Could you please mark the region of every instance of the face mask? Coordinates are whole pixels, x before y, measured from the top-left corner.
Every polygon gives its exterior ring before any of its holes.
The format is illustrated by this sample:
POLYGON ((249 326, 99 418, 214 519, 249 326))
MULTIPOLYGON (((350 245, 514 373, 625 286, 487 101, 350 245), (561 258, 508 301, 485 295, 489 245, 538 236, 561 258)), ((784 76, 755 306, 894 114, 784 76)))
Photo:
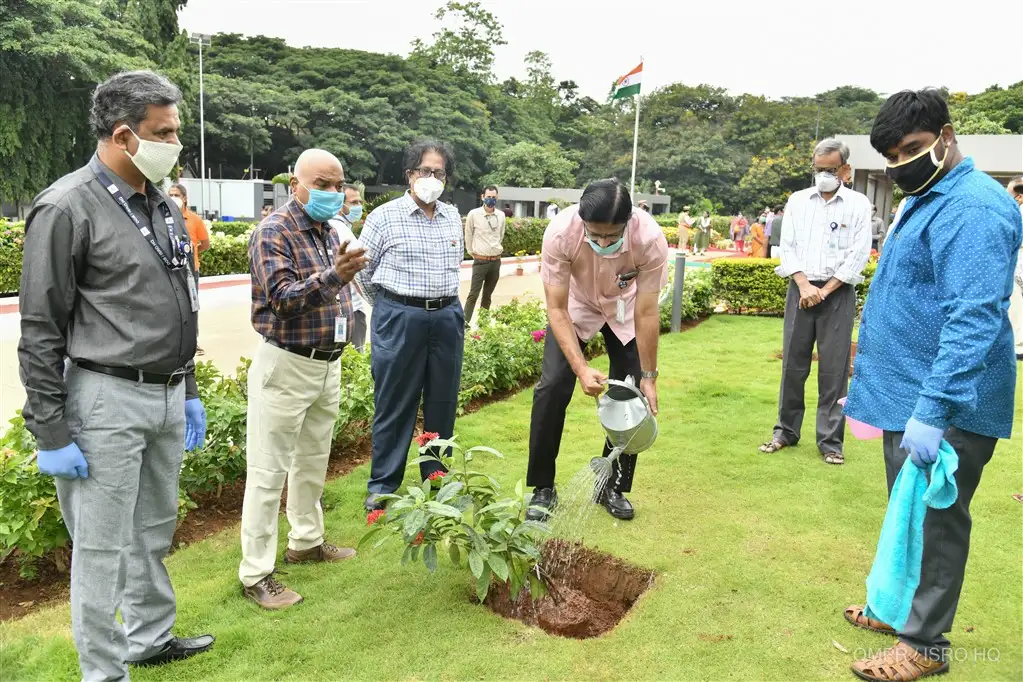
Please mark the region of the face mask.
POLYGON ((355 206, 349 206, 349 211, 347 217, 351 222, 355 222, 361 219, 363 211, 363 208, 360 204, 355 206))
POLYGON ((338 215, 344 203, 344 193, 306 188, 309 193, 309 200, 303 207, 308 216, 315 222, 324 222, 338 215))
POLYGON ((138 139, 138 149, 134 156, 125 149, 125 152, 139 171, 153 183, 158 183, 168 176, 172 169, 176 166, 183 145, 172 143, 165 143, 142 139, 133 131, 128 130, 138 139))
POLYGON ((607 246, 600 246, 598 243, 591 239, 587 238, 587 242, 596 254, 603 256, 611 255, 618 251, 622 247, 624 240, 624 233, 617 241, 607 246))
POLYGON ((887 165, 885 172, 907 195, 914 195, 922 193, 932 186, 943 169, 949 150, 949 145, 945 144, 945 150, 940 162, 937 158, 934 151, 938 142, 942 140, 940 134, 933 144, 928 148, 907 161, 893 165, 887 165))
POLYGON ((180 197, 174 196, 170 197, 174 203, 178 206, 179 210, 183 210, 184 209, 184 205, 183 201, 180 197))
POLYGON ((416 196, 424 203, 428 205, 433 204, 442 195, 444 188, 444 183, 436 178, 431 176, 424 178, 417 178, 414 183, 413 190, 416 196))
POLYGON ((818 191, 826 193, 836 191, 840 185, 840 183, 837 177, 831 173, 825 172, 815 174, 815 185, 818 191))
POLYGON ((498 199, 491 197, 488 198, 484 198, 483 201, 484 206, 491 208, 495 208, 498 199))

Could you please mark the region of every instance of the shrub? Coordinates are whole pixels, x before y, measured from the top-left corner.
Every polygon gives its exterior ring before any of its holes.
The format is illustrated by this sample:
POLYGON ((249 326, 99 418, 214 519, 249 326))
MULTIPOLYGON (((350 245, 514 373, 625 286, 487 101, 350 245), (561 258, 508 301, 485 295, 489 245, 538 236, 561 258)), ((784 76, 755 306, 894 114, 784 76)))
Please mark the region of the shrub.
POLYGON ((200 255, 200 265, 202 276, 209 276, 249 273, 249 255, 248 251, 249 233, 235 236, 229 236, 223 233, 215 232, 211 234, 211 248, 200 255))
POLYGON ((523 250, 530 255, 539 253, 542 247, 543 235, 549 221, 541 218, 513 218, 506 221, 505 233, 503 243, 505 255, 510 255, 523 250))
POLYGON ((18 291, 20 284, 22 253, 24 241, 24 222, 8 222, 0 218, 0 293, 8 293, 18 291))
POLYGON ((213 221, 209 230, 211 235, 220 232, 227 236, 233 236, 246 235, 251 232, 258 223, 254 222, 231 222, 213 221))
MULTIPOLYGON (((777 259, 747 258, 743 259, 719 259, 712 262, 712 269, 714 290, 731 311, 740 313, 757 311, 778 314, 783 314, 788 284, 788 280, 777 275, 773 269, 780 263, 777 259)), ((869 262, 863 272, 864 281, 856 286, 858 307, 862 307, 873 275, 876 269, 876 262, 869 262)))
MULTIPOLYGON (((691 269, 686 271, 683 286, 681 320, 686 321, 698 319, 711 314, 714 308, 714 292, 710 273, 704 269, 698 270, 691 269)), ((662 331, 669 331, 671 322, 674 283, 675 273, 674 263, 669 262, 669 274, 668 283, 662 291, 660 299, 660 318, 662 331)))

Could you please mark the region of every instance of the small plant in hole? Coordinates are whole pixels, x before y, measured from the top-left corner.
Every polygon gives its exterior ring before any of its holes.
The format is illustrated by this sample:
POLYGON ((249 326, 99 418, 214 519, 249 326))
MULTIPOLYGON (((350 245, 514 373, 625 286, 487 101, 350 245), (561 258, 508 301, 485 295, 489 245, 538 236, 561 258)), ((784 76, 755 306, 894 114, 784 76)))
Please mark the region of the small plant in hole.
POLYGON ((514 497, 500 497, 500 485, 490 475, 468 468, 475 456, 483 453, 504 458, 497 450, 483 446, 464 448, 454 439, 439 439, 435 433, 425 433, 416 438, 420 455, 409 464, 439 463, 446 471, 436 471, 419 485, 409 485, 404 495, 383 495, 379 498, 387 504, 386 512, 372 512, 367 520, 370 528, 360 541, 360 548, 375 539, 376 548, 395 537, 405 544, 402 565, 421 560, 432 573, 437 567, 440 553, 445 553, 455 567, 469 567, 475 581, 476 595, 482 604, 494 580, 507 584, 512 595, 517 595, 526 585, 533 600, 546 594, 546 586, 537 565, 541 557, 539 544, 550 529, 544 524, 524 519, 529 504, 522 480, 517 483, 514 497))

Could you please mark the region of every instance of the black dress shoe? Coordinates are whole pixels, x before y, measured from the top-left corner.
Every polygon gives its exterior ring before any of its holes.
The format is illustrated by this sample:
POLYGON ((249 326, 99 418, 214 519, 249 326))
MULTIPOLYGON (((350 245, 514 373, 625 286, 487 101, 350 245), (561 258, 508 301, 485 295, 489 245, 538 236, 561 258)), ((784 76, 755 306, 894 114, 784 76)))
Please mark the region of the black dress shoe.
POLYGON ((525 516, 526 520, 544 522, 549 518, 550 514, 557 506, 557 493, 555 488, 538 488, 533 491, 530 503, 530 507, 527 511, 525 516), (539 507, 543 509, 535 509, 531 507, 539 507))
POLYGON ((215 641, 213 635, 203 635, 193 638, 184 638, 172 637, 158 653, 148 658, 136 661, 128 661, 129 666, 146 667, 158 666, 184 659, 203 653, 211 649, 215 641))
POLYGON ((379 493, 370 493, 367 497, 364 503, 365 510, 368 512, 385 509, 385 502, 378 499, 381 494, 379 493))
POLYGON ((622 520, 631 520, 634 516, 634 509, 631 503, 625 498, 624 494, 612 490, 610 486, 606 486, 600 496, 600 503, 614 518, 622 520))

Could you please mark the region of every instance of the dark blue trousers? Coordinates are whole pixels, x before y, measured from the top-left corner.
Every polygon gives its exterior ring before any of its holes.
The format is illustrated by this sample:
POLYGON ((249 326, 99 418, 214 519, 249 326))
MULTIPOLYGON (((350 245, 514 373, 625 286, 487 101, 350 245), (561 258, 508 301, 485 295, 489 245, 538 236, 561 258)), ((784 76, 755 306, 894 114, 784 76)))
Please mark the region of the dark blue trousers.
MULTIPOLYGON (((408 306, 378 295, 371 319, 371 370, 375 386, 375 411, 372 429, 372 465, 368 488, 370 493, 393 493, 401 487, 421 398, 425 431, 438 433, 441 438, 450 438, 453 434, 463 357, 464 337, 464 316, 460 301, 434 311, 408 306)), ((423 478, 441 468, 438 464, 427 463, 419 466, 423 478)))

